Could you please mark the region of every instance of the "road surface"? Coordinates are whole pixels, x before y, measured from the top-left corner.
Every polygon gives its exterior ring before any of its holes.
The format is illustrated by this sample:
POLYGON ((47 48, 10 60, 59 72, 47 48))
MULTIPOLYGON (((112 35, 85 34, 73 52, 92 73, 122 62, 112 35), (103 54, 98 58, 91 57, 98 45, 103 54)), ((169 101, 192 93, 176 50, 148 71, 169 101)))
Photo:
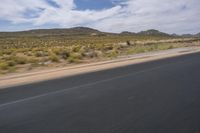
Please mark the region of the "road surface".
POLYGON ((0 133, 200 133, 200 53, 195 53, 178 57, 149 62, 112 69, 69 77, 48 81, 26 85, 9 88, 0 91, 0 133))

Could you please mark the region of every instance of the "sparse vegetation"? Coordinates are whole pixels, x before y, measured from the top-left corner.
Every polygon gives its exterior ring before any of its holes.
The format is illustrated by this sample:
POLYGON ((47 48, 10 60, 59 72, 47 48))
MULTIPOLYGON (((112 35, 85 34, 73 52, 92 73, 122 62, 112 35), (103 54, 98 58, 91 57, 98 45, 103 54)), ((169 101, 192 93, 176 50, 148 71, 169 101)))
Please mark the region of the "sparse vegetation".
POLYGON ((83 35, 84 33, 82 30, 81 35, 77 34, 67 35, 56 35, 60 32, 56 32, 56 34, 44 35, 44 33, 40 35, 36 34, 25 34, 21 33, 13 34, 9 33, 5 34, 0 34, 0 73, 2 74, 15 71, 28 66, 28 67, 49 66, 56 63, 57 64, 62 63, 60 64, 78 63, 90 60, 106 58, 114 58, 121 55, 133 54, 137 53, 169 49, 180 47, 195 46, 200 46, 200 38, 187 38, 185 39, 181 37, 174 37, 163 34, 161 35, 141 35, 123 34, 124 35, 116 34, 108 34, 98 33, 90 35, 93 31, 90 29, 87 35, 83 35))

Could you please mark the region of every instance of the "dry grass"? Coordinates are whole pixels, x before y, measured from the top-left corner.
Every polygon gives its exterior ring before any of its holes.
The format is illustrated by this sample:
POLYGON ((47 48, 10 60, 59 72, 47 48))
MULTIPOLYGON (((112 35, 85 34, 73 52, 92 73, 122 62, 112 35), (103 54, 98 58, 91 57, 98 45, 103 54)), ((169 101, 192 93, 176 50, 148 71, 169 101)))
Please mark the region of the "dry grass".
POLYGON ((100 37, 65 37, 45 37, 41 38, 37 37, 15 37, 0 38, 0 74, 3 74, 12 72, 17 71, 22 68, 29 66, 34 67, 42 66, 44 67, 50 64, 61 64, 78 63, 82 62, 97 59, 108 58, 116 58, 117 56, 131 54, 146 52, 151 51, 163 50, 181 47, 196 46, 200 46, 200 38, 194 38, 186 39, 180 38, 176 39, 167 37, 152 37, 144 36, 146 37, 139 36, 135 37, 131 36, 104 36, 100 37))

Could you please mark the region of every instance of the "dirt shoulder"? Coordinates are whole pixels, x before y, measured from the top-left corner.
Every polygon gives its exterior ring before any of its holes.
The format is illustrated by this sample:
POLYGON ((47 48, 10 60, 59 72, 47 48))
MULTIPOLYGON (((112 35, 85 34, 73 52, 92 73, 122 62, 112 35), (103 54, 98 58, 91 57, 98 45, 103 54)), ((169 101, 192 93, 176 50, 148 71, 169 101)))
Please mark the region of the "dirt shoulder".
POLYGON ((162 51, 152 52, 145 53, 118 57, 117 59, 92 63, 87 64, 75 65, 67 67, 51 69, 47 70, 43 70, 35 72, 24 73, 8 75, 0 77, 0 89, 4 89, 10 87, 16 86, 33 83, 49 80, 59 78, 77 75, 92 72, 104 70, 134 64, 162 59, 167 58, 183 55, 198 52, 200 52, 200 47, 184 47, 186 48, 181 48, 166 50, 162 51))

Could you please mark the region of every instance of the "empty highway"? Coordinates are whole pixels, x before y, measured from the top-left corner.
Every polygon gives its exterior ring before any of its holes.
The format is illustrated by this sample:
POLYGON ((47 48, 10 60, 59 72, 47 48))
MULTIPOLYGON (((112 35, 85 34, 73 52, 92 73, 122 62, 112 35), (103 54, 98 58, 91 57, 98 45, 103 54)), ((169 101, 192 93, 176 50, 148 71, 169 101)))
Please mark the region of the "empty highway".
POLYGON ((0 90, 0 133, 200 133, 200 53, 196 53, 172 58, 126 66, 118 68, 68 77, 37 83, 27 85, 23 85, 0 90))

